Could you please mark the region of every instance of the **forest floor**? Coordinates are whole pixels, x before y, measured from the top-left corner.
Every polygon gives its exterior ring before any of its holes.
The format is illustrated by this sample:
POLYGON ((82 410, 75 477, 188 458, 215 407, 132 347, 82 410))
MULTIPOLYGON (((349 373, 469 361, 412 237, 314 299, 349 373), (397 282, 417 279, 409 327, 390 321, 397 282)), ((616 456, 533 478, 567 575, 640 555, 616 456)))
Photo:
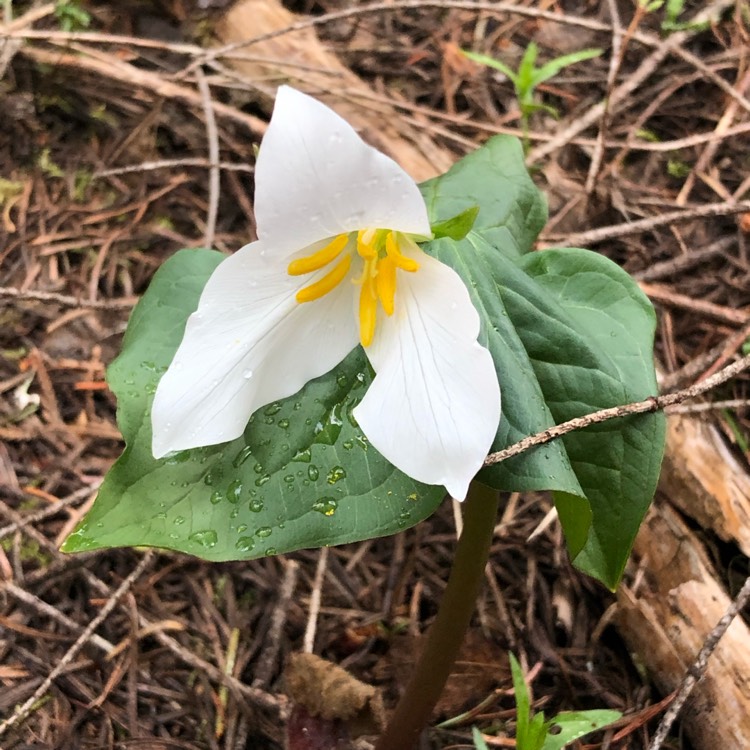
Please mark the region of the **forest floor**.
MULTIPOLYGON (((283 75, 246 79, 223 58, 199 64, 225 9, 224 4, 171 0, 83 3, 62 0, 56 3, 7 2, 0 39, 0 735, 5 750, 77 748, 280 748, 283 742, 284 664, 314 624, 314 651, 382 689, 387 707, 393 706, 434 613, 450 567, 456 532, 450 502, 426 522, 392 537, 330 549, 324 568, 319 550, 236 563, 209 564, 185 555, 128 549, 64 556, 58 546, 90 506, 103 476, 123 449, 104 370, 117 354, 130 311, 160 264, 180 248, 205 244, 230 253, 254 237, 252 165, 275 85, 286 80, 319 94, 321 71, 291 66, 283 75), (214 229, 208 143, 213 137, 220 146, 221 185, 214 229), (217 131, 207 133, 204 81, 209 83, 217 131), (23 716, 13 713, 33 697, 23 716)), ((538 245, 583 246, 603 252, 635 276, 658 309, 657 354, 669 382, 683 385, 733 359, 750 337, 750 52, 750 11, 743 1, 721 3, 709 23, 689 24, 705 3, 687 2, 677 18, 662 8, 646 12, 631 0, 575 3, 541 0, 496 3, 385 2, 376 11, 346 0, 301 0, 286 5, 294 13, 315 18, 314 32, 341 62, 455 161, 498 132, 521 135, 518 103, 507 77, 463 58, 460 48, 491 54, 514 67, 533 40, 543 61, 590 47, 602 48, 602 56, 564 69, 536 92, 560 117, 541 110, 530 118, 528 165, 549 202, 550 218, 538 245)), ((499 518, 485 587, 461 659, 436 712, 435 724, 479 706, 469 719, 429 731, 423 747, 471 747, 471 725, 498 736, 495 745, 512 747, 514 711, 507 652, 513 650, 529 672, 535 707, 550 716, 561 710, 611 707, 626 715, 612 730, 589 739, 586 748, 645 750, 662 709, 652 708, 664 699, 611 624, 615 596, 571 567, 557 523, 539 526, 552 506, 549 496, 532 494, 507 497, 499 518)), ((747 466, 750 413, 740 402, 709 414, 735 456, 747 466)), ((745 374, 712 398, 748 402, 750 381, 745 374)), ((690 748, 677 723, 664 748, 690 748)))

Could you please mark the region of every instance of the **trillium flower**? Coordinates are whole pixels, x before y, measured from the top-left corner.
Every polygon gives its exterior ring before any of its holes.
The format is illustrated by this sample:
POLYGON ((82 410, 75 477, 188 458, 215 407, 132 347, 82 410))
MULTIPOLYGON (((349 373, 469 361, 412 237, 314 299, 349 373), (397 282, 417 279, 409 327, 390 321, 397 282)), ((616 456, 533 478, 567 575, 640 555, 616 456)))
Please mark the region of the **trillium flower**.
POLYGON ((242 435, 253 412, 267 404, 291 396, 311 380, 328 372, 361 342, 376 376, 353 415, 372 445, 395 466, 418 481, 445 486, 454 497, 463 499, 495 436, 500 416, 500 392, 493 359, 477 341, 481 323, 463 281, 452 269, 424 253, 417 244, 432 237, 426 207, 417 185, 394 161, 363 142, 345 121, 317 100, 282 85, 256 163, 255 213, 259 238, 223 261, 209 278, 170 367, 159 382, 152 407, 153 453, 157 459, 171 452, 229 441, 242 435))

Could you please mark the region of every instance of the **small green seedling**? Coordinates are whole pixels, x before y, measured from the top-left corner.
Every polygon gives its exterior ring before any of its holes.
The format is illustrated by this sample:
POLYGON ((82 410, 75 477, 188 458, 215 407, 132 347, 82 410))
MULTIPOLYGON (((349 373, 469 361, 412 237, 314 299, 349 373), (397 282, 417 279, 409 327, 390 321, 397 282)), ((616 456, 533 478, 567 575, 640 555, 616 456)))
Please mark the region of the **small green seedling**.
POLYGON ((91 20, 90 14, 81 7, 76 0, 58 0, 55 5, 54 14, 58 20, 62 31, 71 32, 78 31, 89 27, 91 20))
POLYGON ((557 118, 558 114, 553 107, 535 102, 535 91, 540 84, 554 77, 564 68, 577 63, 600 56, 602 49, 587 49, 556 58, 537 68, 538 47, 534 42, 530 42, 521 60, 517 71, 513 71, 509 66, 499 60, 485 55, 464 50, 461 51, 466 57, 478 63, 486 65, 502 72, 513 84, 520 108, 525 147, 528 148, 529 121, 532 114, 542 109, 557 118))
POLYGON ((651 0, 641 0, 641 6, 646 12, 651 13, 664 7, 665 17, 661 25, 661 29, 666 33, 670 33, 678 31, 700 31, 710 27, 710 21, 706 20, 700 21, 679 21, 679 16, 683 13, 685 5, 685 0, 651 0))
MULTIPOLYGON (((521 667, 512 652, 509 656, 516 703, 516 750, 560 750, 581 737, 604 728, 621 718, 621 713, 606 709, 575 712, 562 712, 547 722, 543 712, 532 714, 529 694, 521 667)), ((479 731, 473 727, 473 739, 476 750, 488 750, 487 744, 479 731)))

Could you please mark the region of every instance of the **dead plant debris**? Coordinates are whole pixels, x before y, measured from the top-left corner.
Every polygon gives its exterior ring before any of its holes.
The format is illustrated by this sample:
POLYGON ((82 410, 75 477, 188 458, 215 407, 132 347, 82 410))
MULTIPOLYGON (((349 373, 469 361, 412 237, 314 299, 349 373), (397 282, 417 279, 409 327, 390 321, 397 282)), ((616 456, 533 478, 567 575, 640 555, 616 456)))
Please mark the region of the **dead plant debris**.
MULTIPOLYGON (((291 59, 264 60, 275 72, 261 79, 244 79, 231 60, 254 55, 252 44, 217 57, 203 54, 227 3, 180 0, 75 3, 91 20, 78 34, 65 31, 55 10, 66 3, 13 2, 0 28, 0 613, 0 745, 5 748, 227 749, 280 747, 288 705, 280 679, 289 655, 302 650, 319 553, 303 551, 283 559, 209 565, 181 555, 123 550, 64 557, 57 546, 86 510, 102 477, 122 447, 103 370, 117 353, 130 308, 162 261, 181 247, 200 246, 209 233, 216 248, 230 252, 253 238, 252 153, 266 122, 269 92, 281 81, 315 82, 316 92, 345 97, 336 76, 291 59), (213 164, 205 118, 205 91, 210 92, 221 184, 214 226, 209 173, 213 164), (21 719, 13 715, 33 697, 21 719)), ((676 385, 710 375, 747 348, 750 315, 748 14, 744 3, 719 2, 720 14, 702 26, 667 34, 661 12, 639 13, 632 3, 529 3, 393 2, 374 9, 341 0, 296 0, 286 8, 307 18, 324 46, 368 86, 369 96, 353 95, 354 107, 386 104, 399 113, 390 126, 420 130, 437 152, 456 159, 498 131, 519 134, 518 110, 509 81, 462 58, 461 47, 515 62, 533 39, 547 58, 596 45, 606 50, 601 58, 564 72, 539 91, 561 120, 540 112, 532 121, 530 166, 549 199, 550 220, 539 245, 565 244, 579 236, 641 278, 658 309, 658 353, 668 381, 676 385)), ((661 698, 611 625, 613 597, 571 568, 556 524, 527 541, 550 508, 549 497, 509 496, 496 535, 485 588, 461 663, 435 719, 468 718, 433 731, 426 747, 471 747, 470 726, 503 728, 513 717, 506 652, 511 648, 530 671, 535 706, 550 715, 559 710, 610 706, 626 713, 621 725, 588 747, 637 750, 647 746, 661 698)), ((321 584, 315 651, 381 691, 391 706, 435 609, 451 560, 455 531, 447 503, 431 520, 396 537, 331 549, 321 584)), ((715 398, 736 405, 710 415, 738 460, 747 462, 750 431, 750 381, 745 375, 725 386, 715 398)), ((687 1, 683 16, 690 19, 706 4, 687 1)), ((667 748, 690 748, 677 731, 667 748)), ((732 550, 722 546, 717 559, 732 558, 732 550)))

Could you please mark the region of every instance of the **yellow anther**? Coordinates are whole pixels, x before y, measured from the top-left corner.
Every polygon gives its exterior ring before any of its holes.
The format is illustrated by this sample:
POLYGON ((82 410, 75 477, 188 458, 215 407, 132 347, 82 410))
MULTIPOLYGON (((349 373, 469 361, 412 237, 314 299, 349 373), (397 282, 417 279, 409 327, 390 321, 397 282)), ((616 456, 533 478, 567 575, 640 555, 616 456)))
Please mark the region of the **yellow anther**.
POLYGON ((366 347, 370 345, 374 337, 377 317, 377 304, 378 300, 375 287, 375 281, 373 277, 368 274, 364 279, 360 294, 359 312, 360 326, 360 339, 363 346, 366 347))
POLYGON ((293 261, 288 265, 288 273, 293 276, 302 275, 322 269, 337 257, 345 247, 350 237, 346 234, 339 234, 325 246, 321 249, 310 255, 293 261))
POLYGON ((375 283, 377 296, 383 308, 387 315, 392 315, 394 310, 394 303, 396 288, 396 275, 397 267, 394 261, 389 257, 385 257, 378 262, 377 267, 377 274, 375 278, 375 283))
POLYGON ((391 259, 396 266, 401 269, 408 272, 416 272, 419 268, 419 263, 411 258, 404 256, 400 251, 393 232, 388 232, 385 243, 386 247, 387 257, 391 259))
POLYGON ((320 298, 335 288, 346 276, 349 270, 351 263, 351 255, 347 254, 337 263, 331 271, 319 280, 310 285, 299 290, 296 295, 296 300, 300 303, 309 302, 320 298))

